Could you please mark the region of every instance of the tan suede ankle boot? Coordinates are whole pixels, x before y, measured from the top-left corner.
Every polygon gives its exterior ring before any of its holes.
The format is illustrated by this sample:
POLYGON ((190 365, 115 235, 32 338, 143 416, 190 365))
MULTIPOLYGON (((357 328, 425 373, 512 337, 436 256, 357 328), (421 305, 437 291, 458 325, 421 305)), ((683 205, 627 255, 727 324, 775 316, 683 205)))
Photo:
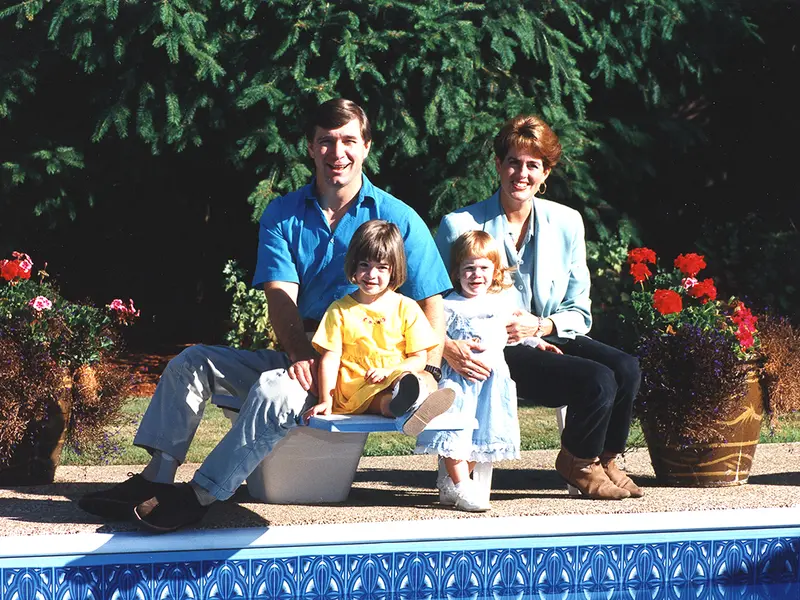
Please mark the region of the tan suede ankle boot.
POLYGON ((644 496, 643 490, 635 484, 625 472, 621 470, 616 463, 617 453, 603 452, 600 457, 600 462, 607 476, 616 486, 629 492, 631 497, 636 498, 640 498, 644 496))
POLYGON ((584 496, 594 499, 601 499, 618 500, 630 497, 629 491, 618 487, 611 481, 601 465, 598 457, 587 459, 582 459, 574 456, 562 446, 555 463, 556 470, 567 482, 577 488, 584 496))

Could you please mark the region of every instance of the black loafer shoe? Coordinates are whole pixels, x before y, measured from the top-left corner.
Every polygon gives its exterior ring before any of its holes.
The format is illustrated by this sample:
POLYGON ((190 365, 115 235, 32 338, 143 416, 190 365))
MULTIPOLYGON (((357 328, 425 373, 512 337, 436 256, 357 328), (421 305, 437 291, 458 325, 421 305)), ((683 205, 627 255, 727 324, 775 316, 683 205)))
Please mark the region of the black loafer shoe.
POLYGON ((207 512, 209 507, 200 504, 195 493, 190 484, 185 483, 172 486, 167 490, 161 491, 155 496, 141 503, 132 510, 139 524, 143 528, 156 533, 172 532, 180 528, 200 521, 207 512))
POLYGON ((164 490, 172 487, 171 485, 151 482, 138 475, 129 474, 129 479, 110 488, 84 495, 78 502, 78 506, 86 512, 110 520, 133 520, 133 510, 137 505, 164 490))

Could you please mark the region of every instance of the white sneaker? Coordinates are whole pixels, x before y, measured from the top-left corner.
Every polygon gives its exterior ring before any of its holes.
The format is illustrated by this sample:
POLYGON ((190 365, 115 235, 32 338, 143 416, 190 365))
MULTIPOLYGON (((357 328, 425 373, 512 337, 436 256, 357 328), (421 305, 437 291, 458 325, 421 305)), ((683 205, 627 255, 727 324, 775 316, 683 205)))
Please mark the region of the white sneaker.
POLYGON ((447 476, 437 482, 437 487, 439 491, 439 503, 443 506, 453 506, 456 504, 457 496, 455 490, 455 485, 450 477, 447 476))
POLYGON ((455 501, 454 506, 457 510, 461 510, 467 512, 484 512, 489 511, 491 507, 488 501, 483 499, 481 494, 472 480, 466 480, 452 486, 453 492, 455 496, 455 501))

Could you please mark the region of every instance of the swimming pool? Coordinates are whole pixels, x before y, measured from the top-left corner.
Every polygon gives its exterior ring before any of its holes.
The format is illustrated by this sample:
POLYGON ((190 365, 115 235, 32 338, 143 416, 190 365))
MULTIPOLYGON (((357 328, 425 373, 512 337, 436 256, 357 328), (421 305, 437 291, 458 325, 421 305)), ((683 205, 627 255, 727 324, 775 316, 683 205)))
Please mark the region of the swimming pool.
POLYGON ((186 531, 162 536, 129 533, 15 537, 0 538, 0 600, 113 600, 325 598, 488 598, 597 599, 800 598, 798 572, 800 552, 800 509, 785 508, 593 516, 521 517, 330 525, 289 526, 260 529, 186 531))

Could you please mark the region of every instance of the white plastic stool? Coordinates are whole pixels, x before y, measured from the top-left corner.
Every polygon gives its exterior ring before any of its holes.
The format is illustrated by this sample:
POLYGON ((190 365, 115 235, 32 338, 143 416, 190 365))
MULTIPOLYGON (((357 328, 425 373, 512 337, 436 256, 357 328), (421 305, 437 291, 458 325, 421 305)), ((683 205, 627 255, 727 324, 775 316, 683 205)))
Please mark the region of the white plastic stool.
MULTIPOLYGON (((246 480, 250 495, 263 502, 285 504, 310 504, 344 502, 349 493, 369 433, 336 433, 308 427, 295 427, 279 442, 246 480)), ((224 414, 233 424, 239 416, 237 412, 222 408, 224 414)))
MULTIPOLYGON (((336 415, 311 417, 308 426, 294 427, 287 434, 272 450, 247 479, 248 490, 251 496, 268 503, 293 504, 309 504, 342 502, 346 500, 352 485, 369 433, 374 432, 396 432, 395 420, 376 415, 336 415)), ((426 426, 426 430, 452 430, 475 429, 478 420, 457 414, 444 413, 435 418, 426 426)), ((233 425, 239 413, 224 406, 219 406, 233 425)))

